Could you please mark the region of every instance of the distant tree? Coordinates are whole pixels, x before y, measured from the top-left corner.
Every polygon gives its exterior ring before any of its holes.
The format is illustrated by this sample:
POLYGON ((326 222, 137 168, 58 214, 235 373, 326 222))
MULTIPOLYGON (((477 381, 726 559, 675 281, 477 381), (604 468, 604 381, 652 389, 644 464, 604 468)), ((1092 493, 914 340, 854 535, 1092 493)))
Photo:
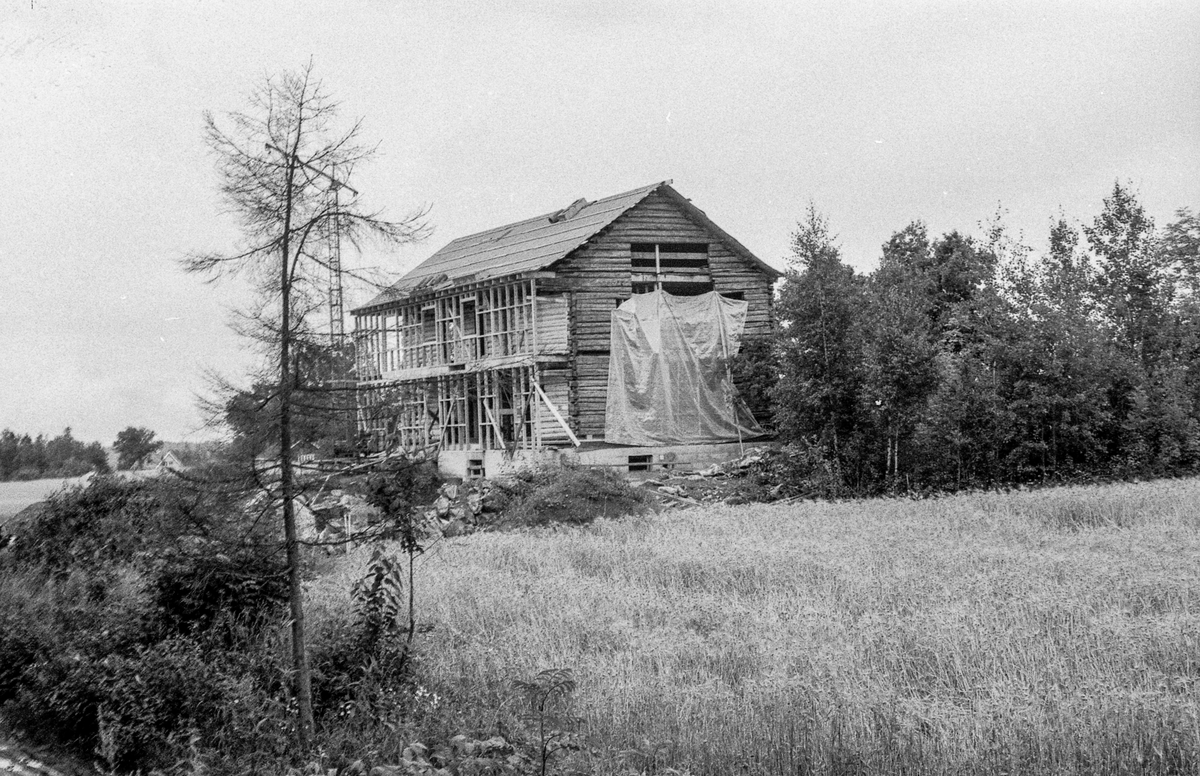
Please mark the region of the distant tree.
POLYGON ((10 480, 16 472, 19 453, 20 437, 10 429, 0 430, 0 480, 10 480))
POLYGON ((19 440, 16 479, 36 479, 42 477, 47 468, 46 443, 44 435, 40 434, 33 438, 26 434, 19 440))
POLYGON ((112 470, 108 460, 108 456, 100 442, 92 442, 85 447, 84 452, 84 459, 92 468, 92 470, 99 474, 107 474, 112 470))
POLYGON ((118 433, 113 446, 118 455, 118 470, 136 469, 148 458, 162 447, 163 442, 155 439, 155 432, 146 428, 130 426, 118 433))

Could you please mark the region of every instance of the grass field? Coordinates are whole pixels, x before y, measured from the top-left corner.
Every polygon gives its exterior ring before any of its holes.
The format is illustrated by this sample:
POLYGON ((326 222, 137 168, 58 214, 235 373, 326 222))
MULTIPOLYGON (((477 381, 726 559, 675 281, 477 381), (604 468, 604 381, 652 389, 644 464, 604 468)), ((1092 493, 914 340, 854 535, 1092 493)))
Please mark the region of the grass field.
POLYGON ((31 504, 43 500, 52 493, 66 486, 83 483, 85 478, 73 478, 67 479, 53 478, 40 480, 24 481, 0 482, 0 523, 7 517, 15 514, 31 504))
MULTIPOLYGON (((938 498, 934 500, 709 508, 603 523, 582 529, 470 536, 441 542, 422 559, 418 571, 419 618, 434 629, 421 637, 420 681, 439 701, 457 710, 454 724, 490 735, 512 703, 509 682, 549 667, 571 667, 580 681, 575 700, 595 770, 675 768, 700 773, 1196 773, 1200 764, 1200 480, 938 498)), ((348 616, 348 589, 367 561, 362 550, 312 585, 310 609, 315 626, 348 616)))

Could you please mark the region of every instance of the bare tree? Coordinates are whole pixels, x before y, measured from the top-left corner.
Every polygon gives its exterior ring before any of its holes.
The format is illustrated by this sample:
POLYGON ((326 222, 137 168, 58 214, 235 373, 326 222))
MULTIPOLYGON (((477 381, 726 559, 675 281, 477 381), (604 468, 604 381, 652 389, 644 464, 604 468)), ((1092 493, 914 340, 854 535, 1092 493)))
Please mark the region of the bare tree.
POLYGON ((295 516, 296 478, 292 455, 293 416, 297 411, 298 343, 312 342, 316 331, 314 313, 327 308, 330 272, 342 269, 330 260, 329 235, 357 247, 368 238, 392 245, 419 240, 426 232, 423 210, 398 221, 386 221, 378 211, 365 211, 349 181, 357 165, 371 157, 375 148, 359 144, 360 120, 341 132, 334 130, 339 108, 313 76, 311 61, 305 68, 269 78, 249 96, 249 111, 229 113, 225 129, 212 114, 205 114, 206 142, 215 156, 222 196, 241 227, 243 242, 234 252, 197 254, 183 260, 185 271, 206 275, 212 280, 237 274, 250 278, 257 294, 253 307, 242 312, 237 330, 257 344, 272 364, 274 394, 264 398, 274 414, 271 425, 278 444, 277 480, 271 496, 281 510, 289 581, 295 697, 298 703, 298 744, 303 751, 311 748, 314 727, 310 673, 305 644, 305 625, 300 572, 300 546, 295 516))

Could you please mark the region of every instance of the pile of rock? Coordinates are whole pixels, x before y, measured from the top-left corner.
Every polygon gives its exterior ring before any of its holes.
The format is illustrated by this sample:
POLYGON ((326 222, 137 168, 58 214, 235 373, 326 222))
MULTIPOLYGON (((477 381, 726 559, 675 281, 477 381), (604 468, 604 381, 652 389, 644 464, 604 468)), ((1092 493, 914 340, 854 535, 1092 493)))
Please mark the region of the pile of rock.
POLYGON ((363 533, 381 523, 383 515, 380 509, 367 503, 366 498, 338 489, 334 489, 327 492, 318 494, 308 506, 313 516, 313 530, 320 541, 338 542, 363 533))
MULTIPOLYGON (((510 498, 503 485, 485 480, 442 483, 433 502, 419 507, 422 525, 426 534, 450 537, 471 533, 493 522, 510 498)), ((346 542, 352 538, 369 535, 372 529, 383 524, 383 515, 380 509, 371 505, 363 497, 341 489, 334 489, 318 495, 308 504, 296 507, 302 536, 333 546, 346 542)))
POLYGON ((509 500, 508 493, 501 483, 487 480, 472 480, 459 483, 444 483, 439 490, 438 498, 425 511, 425 517, 430 525, 447 537, 459 536, 473 532, 492 523, 509 500))

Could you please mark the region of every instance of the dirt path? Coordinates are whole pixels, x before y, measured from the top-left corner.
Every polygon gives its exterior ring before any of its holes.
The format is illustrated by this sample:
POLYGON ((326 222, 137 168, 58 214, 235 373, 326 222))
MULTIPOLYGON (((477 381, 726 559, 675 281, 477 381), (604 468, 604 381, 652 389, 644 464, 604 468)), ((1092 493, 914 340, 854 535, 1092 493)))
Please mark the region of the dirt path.
POLYGON ((0 774, 18 776, 68 776, 65 773, 56 769, 21 750, 14 745, 0 740, 0 774))
POLYGON ((20 742, 2 718, 0 718, 0 776, 95 776, 96 770, 88 762, 43 748, 20 742))

